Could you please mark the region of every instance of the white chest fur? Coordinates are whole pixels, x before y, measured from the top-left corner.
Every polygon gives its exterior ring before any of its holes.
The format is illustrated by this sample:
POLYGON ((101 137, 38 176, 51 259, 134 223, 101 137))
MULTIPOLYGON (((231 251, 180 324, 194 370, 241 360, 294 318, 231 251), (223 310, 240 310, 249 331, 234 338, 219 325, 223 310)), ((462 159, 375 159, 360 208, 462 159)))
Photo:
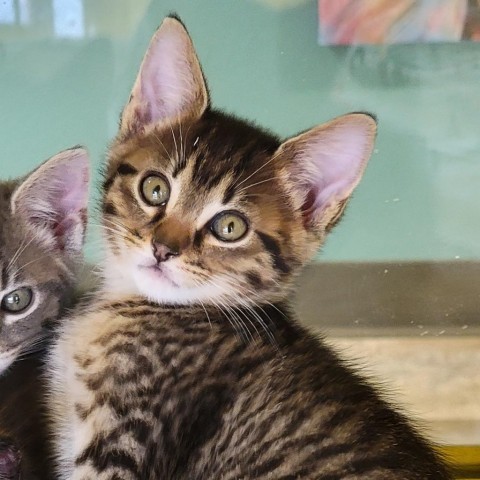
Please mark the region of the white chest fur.
POLYGON ((95 339, 102 335, 109 325, 109 315, 107 311, 97 311, 93 308, 89 313, 68 319, 64 328, 52 351, 49 359, 50 385, 51 397, 49 401, 51 418, 53 428, 54 446, 59 478, 63 479, 72 478, 75 459, 81 454, 91 440, 93 431, 98 431, 103 421, 111 420, 104 415, 110 416, 107 411, 103 416, 101 409, 96 409, 95 414, 85 418, 79 415, 79 409, 87 410, 95 406, 94 395, 84 381, 84 377, 88 370, 93 370, 99 367, 98 363, 102 361, 101 348, 96 346, 95 339), (89 363, 86 358, 94 358, 93 362, 89 363))

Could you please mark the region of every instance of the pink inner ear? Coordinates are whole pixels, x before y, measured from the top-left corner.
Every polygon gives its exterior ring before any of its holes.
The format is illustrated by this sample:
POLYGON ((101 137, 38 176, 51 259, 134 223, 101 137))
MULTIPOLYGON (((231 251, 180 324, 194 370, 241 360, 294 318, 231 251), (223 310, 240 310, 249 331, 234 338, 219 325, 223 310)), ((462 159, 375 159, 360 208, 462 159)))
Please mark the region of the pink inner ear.
POLYGON ((30 227, 34 229, 39 235, 51 244, 60 249, 66 248, 77 251, 82 248, 86 221, 86 211, 88 199, 89 169, 87 153, 81 149, 75 149, 62 152, 45 163, 29 176, 19 187, 12 200, 12 206, 14 210, 19 212, 30 227))
POLYGON ((184 58, 186 54, 184 42, 175 32, 168 32, 158 38, 157 42, 149 48, 140 76, 141 94, 143 98, 144 104, 148 105, 148 122, 154 122, 160 119, 176 116, 181 110, 191 95, 191 91, 194 87, 188 65, 184 58))
POLYGON ((55 182, 57 188, 53 188, 50 192, 49 202, 52 206, 52 211, 54 218, 51 227, 57 243, 57 247, 62 250, 66 248, 70 241, 69 237, 77 235, 76 230, 80 228, 83 232, 86 227, 87 218, 86 211, 86 203, 88 200, 88 171, 78 171, 78 167, 70 164, 65 164, 55 170, 55 182))
POLYGON ((51 226, 53 234, 56 239, 57 248, 63 250, 73 244, 83 244, 83 237, 87 222, 86 208, 88 200, 88 185, 89 179, 88 168, 81 168, 75 163, 69 162, 56 166, 53 170, 53 178, 51 179, 53 187, 49 192, 49 198, 47 201, 51 206, 52 210, 53 222, 51 226))
POLYGON ((360 179, 371 151, 373 140, 372 126, 373 120, 366 122, 359 122, 358 116, 369 118, 363 115, 351 115, 335 120, 324 127, 310 131, 293 140, 298 152, 292 174, 296 181, 298 192, 304 196, 302 211, 306 225, 318 222, 329 208, 341 203, 348 198, 360 179))
POLYGON ((82 168, 70 162, 59 166, 54 169, 53 174, 52 183, 54 187, 50 192, 50 201, 53 207, 57 204, 58 213, 65 215, 72 212, 77 213, 85 209, 88 193, 88 184, 89 180, 88 169, 82 168))
POLYGON ((172 18, 166 18, 153 37, 144 58, 129 101, 122 114, 121 131, 128 134, 140 130, 146 126, 165 120, 172 120, 186 113, 201 114, 206 107, 208 102, 206 88, 203 77, 190 37, 181 23, 172 18))
POLYGON ((305 228, 311 223, 316 207, 317 192, 311 186, 307 191, 305 200, 302 206, 302 214, 304 221, 303 221, 305 228))
POLYGON ((60 250, 65 250, 69 244, 71 239, 75 234, 74 231, 80 227, 84 230, 86 226, 86 222, 87 218, 86 214, 80 216, 80 218, 74 215, 70 215, 59 219, 61 221, 53 223, 52 228, 56 241, 57 248, 60 250))

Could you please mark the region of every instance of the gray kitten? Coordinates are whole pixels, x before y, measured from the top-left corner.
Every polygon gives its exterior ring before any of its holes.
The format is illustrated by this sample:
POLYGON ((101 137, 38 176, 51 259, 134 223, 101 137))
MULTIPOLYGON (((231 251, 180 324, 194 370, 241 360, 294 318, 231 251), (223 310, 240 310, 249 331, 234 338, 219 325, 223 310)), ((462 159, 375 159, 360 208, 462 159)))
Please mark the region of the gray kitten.
MULTIPOLYGON (((41 426, 42 386, 39 377, 39 367, 42 361, 41 351, 52 334, 51 329, 61 313, 73 300, 73 290, 80 272, 87 214, 89 169, 87 152, 80 148, 74 148, 57 154, 24 178, 0 183, 0 429, 0 479, 17 478, 21 467, 23 472, 31 463, 43 463, 38 460, 30 460, 32 451, 40 455, 45 444, 40 435, 41 426), (35 446, 31 435, 35 431, 35 446)), ((24 473, 21 478, 31 478, 24 473)))
POLYGON ((88 186, 89 174, 87 152, 79 147, 59 153, 22 180, 0 182, 0 375, 20 356, 37 347, 48 334, 48 327, 54 322, 65 302, 70 296, 81 262, 87 215, 88 186))

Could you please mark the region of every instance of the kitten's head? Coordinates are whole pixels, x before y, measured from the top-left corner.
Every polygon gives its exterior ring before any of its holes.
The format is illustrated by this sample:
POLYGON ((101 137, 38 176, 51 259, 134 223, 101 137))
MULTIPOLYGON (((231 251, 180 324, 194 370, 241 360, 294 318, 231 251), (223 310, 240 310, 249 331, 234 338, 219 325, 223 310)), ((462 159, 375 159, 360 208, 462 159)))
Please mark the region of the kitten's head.
POLYGON ((30 351, 39 345, 48 333, 48 328, 60 312, 72 287, 81 262, 87 212, 89 166, 87 154, 84 149, 76 148, 58 154, 43 164, 24 179, 0 183, 0 375, 20 354, 30 351))
POLYGON ((285 298, 295 276, 316 252, 328 231, 339 218, 351 193, 359 181, 372 150, 376 127, 375 121, 367 114, 352 114, 341 117, 282 142, 274 136, 245 122, 211 109, 205 81, 189 35, 177 19, 167 18, 154 36, 144 59, 129 101, 123 112, 118 136, 111 148, 104 184, 103 216, 107 234, 106 286, 120 293, 140 294, 156 302, 184 304, 202 303, 237 305, 273 302, 285 298))

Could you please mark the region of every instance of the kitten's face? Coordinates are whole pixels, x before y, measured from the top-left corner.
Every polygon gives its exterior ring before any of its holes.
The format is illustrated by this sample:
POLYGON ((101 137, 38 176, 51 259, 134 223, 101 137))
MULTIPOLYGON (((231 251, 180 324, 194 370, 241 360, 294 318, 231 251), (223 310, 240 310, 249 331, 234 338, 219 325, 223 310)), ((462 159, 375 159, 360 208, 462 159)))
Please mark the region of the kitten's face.
POLYGON ((12 184, 0 183, 0 226, 0 269, 2 273, 0 287, 0 372, 6 368, 23 350, 33 348, 44 336, 49 323, 57 316, 65 288, 71 286, 71 279, 67 268, 60 259, 47 250, 26 231, 24 224, 17 222, 12 214, 10 206, 12 184))
POLYGON ((107 175, 104 214, 110 248, 109 279, 119 290, 127 288, 142 294, 153 300, 170 303, 214 302, 255 303, 265 296, 271 301, 282 297, 294 273, 310 254, 312 247, 300 216, 289 199, 283 175, 281 157, 273 158, 280 143, 273 137, 243 123, 216 113, 210 113, 198 121, 173 128, 160 128, 145 137, 120 144, 115 152, 107 175))
POLYGON ((198 303, 226 306, 249 306, 282 300, 290 289, 293 278, 316 251, 330 226, 338 219, 349 196, 358 182, 372 148, 375 129, 375 122, 368 115, 352 114, 315 128, 283 143, 273 136, 244 122, 210 109, 206 87, 191 41, 183 26, 175 19, 166 19, 153 38, 132 92, 131 99, 123 113, 119 135, 112 147, 106 175, 103 209, 108 253, 105 268, 106 285, 110 291, 126 294, 139 294, 159 303, 193 304, 198 303))
POLYGON ((87 189, 84 180, 72 181, 69 177, 68 172, 84 178, 85 162, 77 150, 71 150, 58 155, 42 166, 24 181, 0 182, 0 374, 20 356, 38 348, 49 333, 49 329, 58 316, 70 293, 81 256, 80 251, 83 241, 84 218, 76 218, 76 211, 85 215, 87 189), (60 210, 69 187, 68 216, 60 210))

